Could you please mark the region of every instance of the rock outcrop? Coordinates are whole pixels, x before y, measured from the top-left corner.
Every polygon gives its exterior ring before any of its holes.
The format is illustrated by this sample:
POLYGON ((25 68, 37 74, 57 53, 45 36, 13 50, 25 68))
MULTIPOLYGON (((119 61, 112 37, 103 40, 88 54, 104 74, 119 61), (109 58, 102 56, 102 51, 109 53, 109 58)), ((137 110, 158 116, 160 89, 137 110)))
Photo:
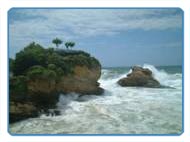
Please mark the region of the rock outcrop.
POLYGON ((28 80, 28 89, 33 92, 38 92, 50 94, 53 92, 69 93, 76 92, 74 93, 85 94, 96 94, 98 95, 103 93, 103 89, 99 87, 99 83, 96 81, 100 78, 101 72, 101 67, 99 66, 93 69, 89 69, 88 67, 84 66, 78 66, 78 65, 73 68, 73 73, 68 75, 60 76, 59 80, 54 80, 44 79, 44 80, 37 78, 34 80, 28 80))
POLYGON ((29 118, 36 117, 38 116, 38 109, 30 102, 20 103, 14 102, 10 102, 9 107, 10 105, 9 112, 9 121, 12 123, 17 121, 22 120, 29 118))
POLYGON ((133 68, 132 66, 132 71, 131 73, 126 76, 128 77, 123 78, 118 81, 118 84, 124 87, 127 86, 136 87, 134 86, 141 87, 158 88, 162 87, 161 86, 159 82, 153 77, 152 72, 152 71, 146 68, 143 68, 138 66, 134 66, 133 68))
POLYGON ((93 69, 90 69, 85 66, 76 66, 75 68, 74 66, 74 71, 73 75, 70 75, 62 77, 60 82, 58 83, 57 83, 56 87, 57 91, 67 93, 76 92, 80 94, 96 94, 98 95, 103 93, 103 89, 99 87, 99 83, 96 81, 100 78, 101 72, 101 67, 99 66, 93 69))
POLYGON ((12 68, 10 80, 9 82, 10 86, 10 122, 13 122, 24 119, 37 116, 41 111, 46 112, 50 109, 54 109, 59 98, 59 94, 63 93, 67 94, 69 93, 88 94, 96 94, 98 95, 103 93, 103 89, 99 87, 98 79, 100 78, 101 74, 101 65, 98 60, 92 57, 88 53, 81 51, 67 50, 63 50, 45 49, 37 44, 33 43, 22 51, 18 53, 15 60, 11 60, 12 68))

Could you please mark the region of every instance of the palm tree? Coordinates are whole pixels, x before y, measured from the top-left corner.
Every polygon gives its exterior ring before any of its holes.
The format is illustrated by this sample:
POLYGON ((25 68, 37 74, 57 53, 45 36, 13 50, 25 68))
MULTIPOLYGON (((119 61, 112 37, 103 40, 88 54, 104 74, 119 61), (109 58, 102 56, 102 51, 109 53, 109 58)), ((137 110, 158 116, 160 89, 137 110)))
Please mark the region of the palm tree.
POLYGON ((75 42, 66 42, 65 45, 68 50, 70 48, 68 47, 73 48, 75 46, 75 42))
POLYGON ((70 48, 73 48, 75 46, 75 42, 71 42, 70 44, 70 48))
POLYGON ((61 40, 57 38, 56 38, 52 40, 52 43, 56 45, 57 49, 59 45, 62 44, 62 40, 61 40))
POLYGON ((68 50, 69 47, 69 42, 66 42, 65 45, 68 50))

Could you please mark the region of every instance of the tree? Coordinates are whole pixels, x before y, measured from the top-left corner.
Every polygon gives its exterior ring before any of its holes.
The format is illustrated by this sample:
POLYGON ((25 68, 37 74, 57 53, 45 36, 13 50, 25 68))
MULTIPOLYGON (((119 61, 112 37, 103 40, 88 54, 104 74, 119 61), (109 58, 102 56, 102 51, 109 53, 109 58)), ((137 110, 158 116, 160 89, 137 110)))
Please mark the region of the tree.
POLYGON ((71 42, 70 45, 71 49, 72 48, 75 46, 75 42, 71 42))
POLYGON ((57 38, 56 38, 52 40, 52 43, 56 45, 57 49, 59 45, 62 44, 62 40, 61 40, 57 38))
POLYGON ((66 42, 65 45, 68 50, 70 48, 68 47, 73 48, 75 46, 75 42, 66 42))

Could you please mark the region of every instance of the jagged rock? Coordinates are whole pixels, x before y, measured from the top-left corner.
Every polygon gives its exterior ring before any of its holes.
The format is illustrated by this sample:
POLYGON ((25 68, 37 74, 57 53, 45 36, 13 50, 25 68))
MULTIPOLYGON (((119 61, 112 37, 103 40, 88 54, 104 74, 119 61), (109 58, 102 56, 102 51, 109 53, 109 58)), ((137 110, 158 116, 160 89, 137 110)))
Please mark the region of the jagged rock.
POLYGON ((141 67, 137 66, 133 66, 135 67, 132 67, 132 71, 131 73, 126 76, 128 77, 123 78, 118 81, 118 84, 124 87, 127 86, 134 86, 145 87, 156 88, 160 88, 161 86, 159 82, 153 77, 152 72, 152 71, 146 68, 145 69, 141 67))

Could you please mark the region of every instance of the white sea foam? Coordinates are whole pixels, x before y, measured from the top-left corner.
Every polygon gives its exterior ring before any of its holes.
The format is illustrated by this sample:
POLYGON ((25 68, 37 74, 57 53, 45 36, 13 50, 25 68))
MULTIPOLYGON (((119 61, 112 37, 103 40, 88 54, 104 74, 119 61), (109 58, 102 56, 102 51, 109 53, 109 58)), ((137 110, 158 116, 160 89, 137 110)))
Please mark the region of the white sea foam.
POLYGON ((182 76, 180 73, 170 74, 163 70, 161 71, 150 65, 145 65, 142 67, 151 69, 155 78, 161 82, 161 84, 173 87, 176 89, 168 88, 161 89, 134 87, 120 87, 116 82, 130 72, 128 69, 124 70, 121 74, 110 69, 104 69, 102 72, 102 76, 99 81, 101 85, 101 87, 105 89, 105 93, 101 96, 92 95, 88 95, 80 97, 76 94, 61 95, 57 107, 62 111, 62 115, 53 117, 42 116, 38 118, 33 118, 10 125, 10 129, 12 133, 25 133, 34 134, 38 133, 42 134, 46 133, 53 134, 65 134, 69 133, 82 134, 111 134, 115 133, 126 134, 175 134, 180 133, 182 129, 182 76))

